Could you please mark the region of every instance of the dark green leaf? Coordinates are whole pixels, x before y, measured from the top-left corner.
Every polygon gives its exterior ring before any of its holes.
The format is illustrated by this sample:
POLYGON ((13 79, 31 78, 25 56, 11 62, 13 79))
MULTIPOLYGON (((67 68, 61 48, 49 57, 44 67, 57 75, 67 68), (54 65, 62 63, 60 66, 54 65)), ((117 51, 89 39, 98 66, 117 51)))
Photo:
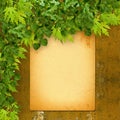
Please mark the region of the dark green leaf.
POLYGON ((47 46, 48 42, 48 40, 46 39, 41 39, 41 45, 46 46, 47 46))
POLYGON ((34 43, 33 46, 34 49, 37 50, 39 49, 41 45, 39 44, 41 43, 34 43))

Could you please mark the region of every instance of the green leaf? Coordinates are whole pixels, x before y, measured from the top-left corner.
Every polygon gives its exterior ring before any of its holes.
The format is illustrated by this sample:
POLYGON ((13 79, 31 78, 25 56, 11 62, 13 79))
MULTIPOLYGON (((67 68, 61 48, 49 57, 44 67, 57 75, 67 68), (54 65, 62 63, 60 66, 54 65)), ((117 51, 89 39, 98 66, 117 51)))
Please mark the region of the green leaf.
POLYGON ((25 20, 26 16, 22 11, 16 11, 18 10, 14 7, 5 7, 7 8, 3 11, 5 12, 5 16, 4 17, 7 22, 15 23, 18 24, 18 22, 23 23, 21 24, 25 24, 25 20))
POLYGON ((31 2, 24 0, 19 0, 17 4, 18 9, 24 13, 29 16, 32 14, 32 8, 33 6, 31 2))
POLYGON ((39 44, 41 43, 34 43, 33 46, 34 49, 37 50, 39 49, 41 45, 39 44))
POLYGON ((2 93, 0 93, 0 107, 6 99, 6 96, 2 93))
POLYGON ((25 20, 26 16, 23 12, 18 11, 17 14, 17 19, 16 23, 19 22, 23 24, 26 24, 25 20))
POLYGON ((9 22, 9 21, 13 23, 15 22, 16 23, 17 22, 16 19, 17 12, 15 7, 5 7, 7 8, 3 11, 5 12, 5 16, 4 17, 7 22, 9 22))
POLYGON ((8 115, 8 111, 4 110, 5 109, 0 109, 0 120, 9 120, 9 117, 6 115, 8 115))
POLYGON ((106 34, 104 35, 109 36, 108 30, 111 28, 105 23, 104 22, 100 22, 99 18, 95 18, 94 21, 94 25, 92 29, 95 34, 97 35, 106 34))
POLYGON ((10 112, 10 119, 13 120, 19 120, 18 116, 18 112, 14 111, 10 112))
POLYGON ((20 52, 25 53, 23 52, 27 52, 27 50, 25 48, 21 47, 18 48, 20 52))
POLYGON ((15 87, 16 86, 14 86, 10 84, 8 84, 8 89, 13 92, 17 92, 17 91, 15 87))
POLYGON ((20 74, 16 73, 14 77, 15 82, 16 81, 20 80, 20 74))
MULTIPOLYGON (((25 58, 26 58, 24 53, 26 52, 26 49, 22 47, 19 47, 19 51, 17 56, 20 58, 24 59, 25 58)), ((17 63, 17 65, 18 65, 18 64, 17 63)))
POLYGON ((61 40, 59 41, 64 42, 65 41, 63 35, 62 36, 60 28, 53 28, 53 35, 55 38, 56 39, 61 40))
POLYGON ((66 10, 70 7, 74 7, 75 5, 78 6, 79 6, 79 4, 78 0, 65 0, 64 9, 65 10, 66 10))
POLYGON ((48 42, 48 40, 46 39, 41 39, 40 43, 42 44, 40 45, 47 46, 48 42))
MULTIPOLYGON (((15 70, 19 70, 19 65, 20 64, 16 63, 11 64, 14 66, 15 70)), ((25 54, 23 54, 22 59, 24 55, 25 54)))
POLYGON ((18 63, 20 63, 20 60, 17 58, 15 58, 15 62, 18 63))
POLYGON ((102 21, 106 23, 108 25, 119 25, 120 23, 120 16, 116 16, 115 14, 111 13, 103 13, 103 15, 102 13, 100 17, 101 21, 102 21))
POLYGON ((35 40, 35 33, 33 31, 31 34, 31 31, 28 35, 26 32, 26 36, 21 40, 21 43, 25 45, 25 46, 29 46, 27 45, 31 46, 33 46, 31 45, 35 42, 34 38, 35 40))

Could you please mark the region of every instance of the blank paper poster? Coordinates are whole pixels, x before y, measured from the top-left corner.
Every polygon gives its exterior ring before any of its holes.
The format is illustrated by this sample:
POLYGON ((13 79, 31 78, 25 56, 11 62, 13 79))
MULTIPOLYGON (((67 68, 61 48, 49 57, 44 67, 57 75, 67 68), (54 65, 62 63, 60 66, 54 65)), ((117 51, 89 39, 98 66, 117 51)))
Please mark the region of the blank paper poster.
POLYGON ((95 38, 93 35, 88 37, 88 36, 83 35, 85 34, 78 32, 80 33, 75 33, 77 34, 73 36, 73 42, 68 41, 62 44, 59 40, 55 40, 52 36, 48 41, 48 46, 46 47, 41 47, 40 49, 36 50, 35 51, 32 47, 30 50, 30 109, 33 110, 38 110, 57 111, 61 110, 65 111, 72 110, 72 111, 87 110, 94 110, 95 108, 95 38))

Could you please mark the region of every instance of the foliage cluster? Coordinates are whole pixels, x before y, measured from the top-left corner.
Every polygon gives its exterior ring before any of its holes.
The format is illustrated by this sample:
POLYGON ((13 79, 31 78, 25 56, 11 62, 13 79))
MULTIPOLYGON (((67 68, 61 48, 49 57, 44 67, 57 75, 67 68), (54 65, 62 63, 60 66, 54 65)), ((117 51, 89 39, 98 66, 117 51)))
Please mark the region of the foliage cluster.
POLYGON ((86 35, 90 35, 93 33, 97 35, 104 34, 108 36, 108 30, 110 29, 110 25, 120 25, 120 0, 1 0, 0 3, 0 120, 19 120, 18 116, 19 108, 17 103, 11 93, 17 91, 16 89, 17 81, 20 79, 19 70, 20 59, 26 58, 24 54, 26 51, 23 46, 33 46, 37 50, 41 46, 46 46, 48 43, 48 37, 53 36, 62 42, 68 40, 72 41, 71 35, 76 33, 78 31, 84 31, 86 35))

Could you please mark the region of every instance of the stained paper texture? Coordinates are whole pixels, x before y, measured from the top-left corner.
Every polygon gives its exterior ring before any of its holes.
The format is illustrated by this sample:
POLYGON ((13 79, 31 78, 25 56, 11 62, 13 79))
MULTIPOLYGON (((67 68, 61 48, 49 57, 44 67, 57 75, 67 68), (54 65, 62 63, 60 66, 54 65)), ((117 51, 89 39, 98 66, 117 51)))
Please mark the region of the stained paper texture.
POLYGON ((36 51, 32 48, 30 50, 30 109, 33 110, 47 110, 51 111, 56 110, 94 110, 95 108, 95 39, 94 35, 90 36, 89 37, 84 35, 84 34, 80 32, 73 36, 74 40, 74 42, 69 42, 69 41, 65 43, 64 44, 57 40, 55 40, 52 36, 48 41, 49 43, 47 47, 42 47, 36 51))

